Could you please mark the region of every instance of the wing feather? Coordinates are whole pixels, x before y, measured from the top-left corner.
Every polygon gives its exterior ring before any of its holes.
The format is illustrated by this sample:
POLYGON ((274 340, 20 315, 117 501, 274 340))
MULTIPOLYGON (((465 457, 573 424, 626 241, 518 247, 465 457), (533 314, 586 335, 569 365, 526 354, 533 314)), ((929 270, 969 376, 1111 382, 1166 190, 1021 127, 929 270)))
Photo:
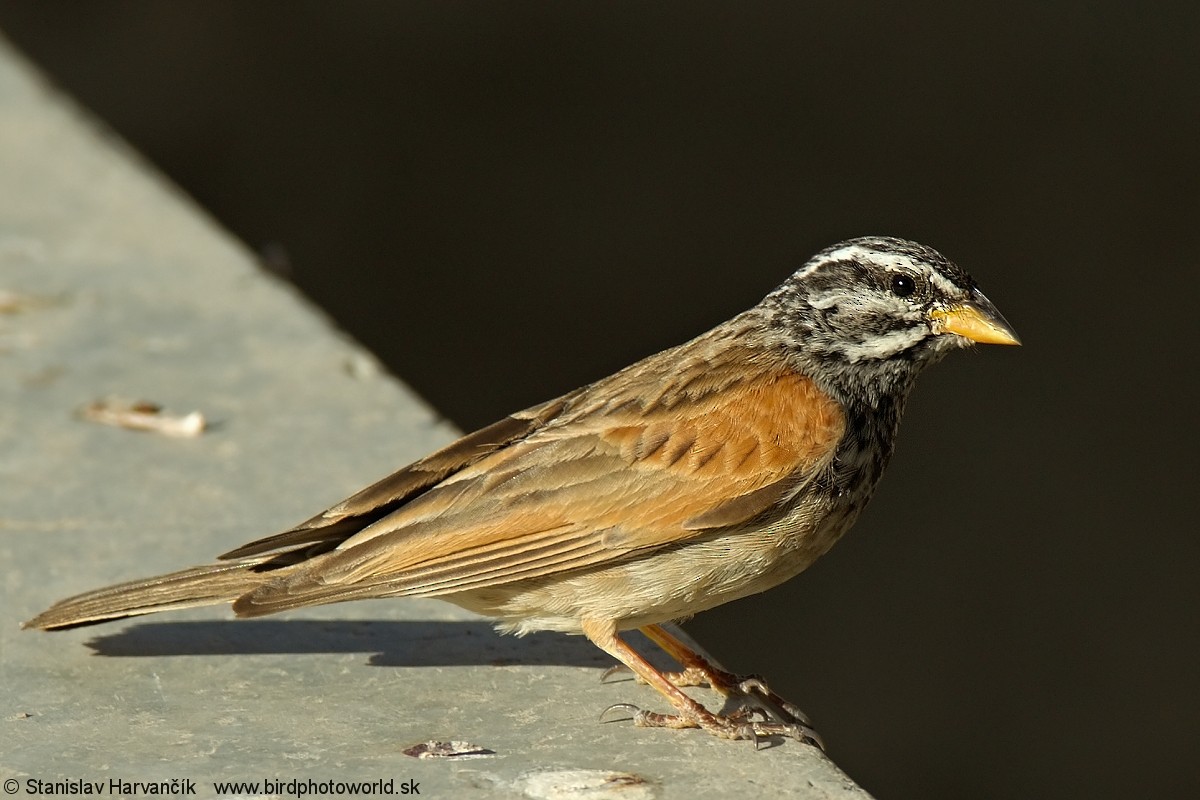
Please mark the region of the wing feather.
POLYGON ((514 414, 464 437, 365 488, 333 507, 289 530, 253 541, 221 555, 221 559, 236 559, 306 543, 326 543, 330 549, 374 522, 386 516, 456 472, 487 457, 543 426, 563 411, 578 392, 574 392, 514 414))

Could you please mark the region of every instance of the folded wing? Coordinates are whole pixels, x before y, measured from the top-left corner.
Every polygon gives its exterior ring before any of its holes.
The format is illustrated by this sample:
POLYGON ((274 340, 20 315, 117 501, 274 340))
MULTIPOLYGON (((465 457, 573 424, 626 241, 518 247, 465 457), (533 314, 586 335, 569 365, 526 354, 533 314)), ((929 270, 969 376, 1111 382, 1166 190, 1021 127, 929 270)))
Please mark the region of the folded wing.
MULTIPOLYGON (((297 529, 235 550, 229 556, 240 557, 306 542, 325 541, 333 548, 287 570, 234 602, 237 614, 250 617, 299 606, 368 597, 445 594, 555 574, 620 560, 689 539, 715 527, 731 527, 779 510, 804 485, 828 465, 845 425, 837 405, 810 380, 751 353, 734 368, 714 370, 687 346, 667 351, 562 399, 526 412, 530 431, 498 446, 504 436, 479 432, 372 487, 297 529), (347 536, 346 527, 354 522, 360 529, 347 536)), ((497 425, 521 426, 519 416, 497 425)))

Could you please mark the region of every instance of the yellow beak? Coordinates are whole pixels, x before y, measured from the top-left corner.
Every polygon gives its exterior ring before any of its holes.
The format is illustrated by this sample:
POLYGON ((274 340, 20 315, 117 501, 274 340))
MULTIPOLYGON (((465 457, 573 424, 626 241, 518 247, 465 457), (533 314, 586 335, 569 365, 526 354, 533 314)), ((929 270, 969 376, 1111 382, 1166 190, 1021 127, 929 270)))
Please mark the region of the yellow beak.
POLYGON ((933 309, 927 314, 936 333, 952 333, 979 343, 1017 345, 1021 343, 1014 329, 1004 318, 990 301, 980 293, 976 291, 971 301, 933 309))

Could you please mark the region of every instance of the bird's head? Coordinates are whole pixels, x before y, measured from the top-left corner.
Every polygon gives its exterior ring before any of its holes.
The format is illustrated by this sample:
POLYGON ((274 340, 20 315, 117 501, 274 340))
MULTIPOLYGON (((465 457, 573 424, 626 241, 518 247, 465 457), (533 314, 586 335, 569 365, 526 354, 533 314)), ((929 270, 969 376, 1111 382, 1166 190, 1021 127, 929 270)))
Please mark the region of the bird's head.
POLYGON ((872 394, 906 392, 916 374, 950 350, 976 343, 1020 344, 1014 330, 966 272, 931 248, 910 241, 884 237, 865 237, 842 242, 817 254, 763 302, 769 324, 808 372, 842 390, 872 394))

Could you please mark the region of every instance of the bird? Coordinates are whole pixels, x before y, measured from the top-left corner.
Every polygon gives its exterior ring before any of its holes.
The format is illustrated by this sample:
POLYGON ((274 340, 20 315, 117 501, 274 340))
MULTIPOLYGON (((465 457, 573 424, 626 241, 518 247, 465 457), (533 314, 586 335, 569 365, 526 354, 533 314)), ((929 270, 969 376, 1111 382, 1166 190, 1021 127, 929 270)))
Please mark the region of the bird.
POLYGON ((968 273, 930 247, 898 238, 876 236, 846 240, 820 251, 754 307, 694 338, 554 399, 515 413, 420 459, 289 530, 239 546, 205 565, 87 592, 58 602, 22 626, 49 631, 168 610, 228 603, 237 617, 253 617, 314 605, 370 598, 436 597, 493 619, 498 632, 521 635, 544 630, 583 635, 670 702, 670 714, 618 703, 603 712, 628 711, 635 726, 700 729, 725 740, 789 737, 824 747, 806 716, 757 677, 729 674, 671 630, 669 623, 778 585, 805 570, 847 531, 868 502, 892 454, 900 420, 916 376, 951 351, 979 343, 1019 345, 1018 335, 968 273), (682 666, 678 672, 663 672, 627 643, 626 632, 638 629, 682 666), (706 685, 728 698, 758 702, 712 712, 682 688, 706 685))

